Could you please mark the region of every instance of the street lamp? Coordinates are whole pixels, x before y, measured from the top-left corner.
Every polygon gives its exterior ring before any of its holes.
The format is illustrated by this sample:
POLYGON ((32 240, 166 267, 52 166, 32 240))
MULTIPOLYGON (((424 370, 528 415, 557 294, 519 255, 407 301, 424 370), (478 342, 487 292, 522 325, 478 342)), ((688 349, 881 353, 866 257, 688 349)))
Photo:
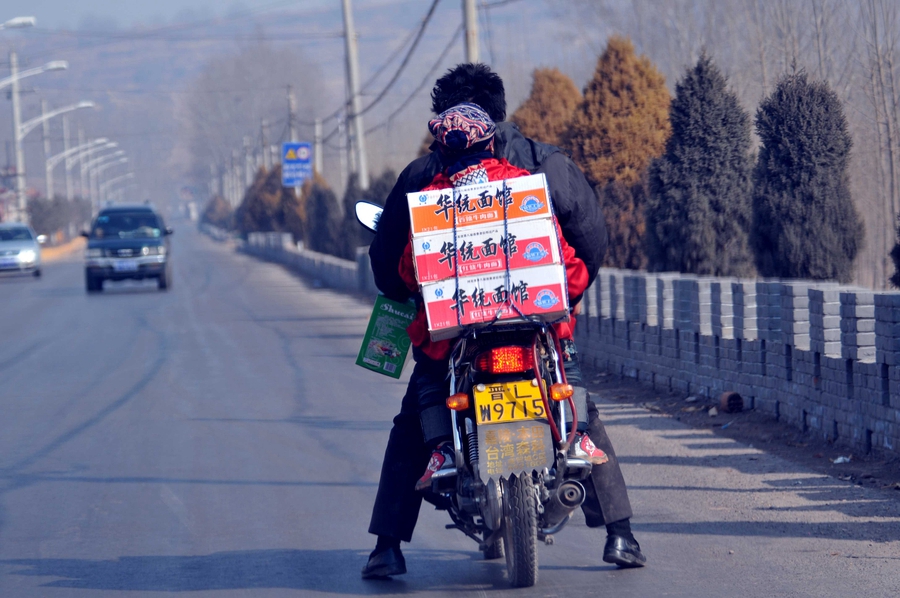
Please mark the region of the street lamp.
POLYGON ((86 159, 97 152, 118 147, 118 142, 109 142, 103 145, 87 149, 67 159, 66 164, 67 174, 77 161, 79 165, 80 183, 80 192, 83 199, 90 193, 88 189, 87 171, 85 167, 86 159))
POLYGON ((68 68, 68 63, 64 61, 51 61, 42 66, 24 70, 20 73, 18 69, 17 56, 15 52, 10 52, 10 65, 11 73, 9 77, 0 80, 0 90, 9 85, 13 86, 11 92, 12 97, 14 140, 16 159, 16 192, 18 208, 23 214, 26 210, 24 153, 22 147, 20 132, 21 118, 18 83, 22 79, 49 71, 64 70, 68 68))
POLYGON ((85 171, 90 173, 94 167, 108 160, 119 157, 124 156, 126 152, 123 150, 119 150, 112 153, 102 155, 87 161, 81 166, 85 171))
MULTIPOLYGON (((53 181, 53 170, 59 162, 73 155, 90 148, 105 144, 109 141, 105 138, 99 138, 66 150, 54 156, 49 157, 46 161, 46 175, 48 194, 48 198, 52 197, 53 181)), ((71 202, 71 182, 67 176, 67 199, 71 202)))
POLYGON ((7 29, 14 29, 32 27, 36 25, 36 19, 32 16, 24 16, 20 17, 16 17, 0 24, 0 30, 7 29))
MULTIPOLYGON (((39 125, 46 122, 55 117, 61 115, 80 109, 92 108, 96 105, 91 101, 82 101, 77 103, 42 114, 20 125, 18 138, 20 141, 39 125)), ((48 199, 52 199, 53 195, 52 177, 49 170, 45 172, 46 195, 48 199)), ((45 137, 45 152, 49 154, 49 140, 45 137)))
POLYGON ((34 118, 20 125, 20 138, 23 138, 35 128, 42 123, 56 116, 80 109, 92 108, 96 105, 91 101, 81 101, 81 102, 57 109, 34 118))
POLYGON ((106 181, 100 185, 100 192, 101 202, 104 201, 113 185, 124 181, 128 179, 133 179, 135 175, 132 171, 128 173, 115 177, 106 181))
POLYGON ((102 172, 112 166, 128 162, 128 158, 123 156, 125 152, 121 150, 120 151, 92 160, 87 167, 89 170, 89 186, 91 193, 91 198, 93 202, 99 202, 100 198, 99 189, 99 179, 102 172))

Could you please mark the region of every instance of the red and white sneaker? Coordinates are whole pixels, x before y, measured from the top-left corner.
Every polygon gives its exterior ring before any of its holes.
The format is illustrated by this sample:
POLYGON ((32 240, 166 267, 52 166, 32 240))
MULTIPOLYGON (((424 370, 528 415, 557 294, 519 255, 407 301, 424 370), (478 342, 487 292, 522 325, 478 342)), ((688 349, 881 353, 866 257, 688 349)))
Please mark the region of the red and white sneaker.
POLYGON ((433 475, 438 471, 455 468, 454 457, 453 450, 449 443, 443 443, 434 450, 429 461, 428 465, 424 474, 417 482, 415 488, 418 491, 427 490, 431 488, 431 480, 433 475))
POLYGON ((575 438, 570 452, 573 457, 585 460, 594 465, 600 465, 609 461, 608 455, 603 451, 595 446, 587 433, 578 433, 575 438))

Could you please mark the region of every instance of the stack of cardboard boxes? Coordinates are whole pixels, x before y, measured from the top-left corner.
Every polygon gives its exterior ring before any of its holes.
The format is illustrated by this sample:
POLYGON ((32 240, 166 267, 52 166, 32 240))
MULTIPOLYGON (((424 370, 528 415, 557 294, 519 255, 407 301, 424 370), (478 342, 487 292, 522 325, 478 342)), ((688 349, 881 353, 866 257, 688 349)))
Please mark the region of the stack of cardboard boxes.
POLYGON ((498 320, 516 320, 523 315, 547 321, 555 321, 568 316, 568 306, 565 273, 544 174, 461 187, 408 194, 414 262, 425 305, 431 336, 435 341, 459 335, 463 326, 475 326, 498 320))

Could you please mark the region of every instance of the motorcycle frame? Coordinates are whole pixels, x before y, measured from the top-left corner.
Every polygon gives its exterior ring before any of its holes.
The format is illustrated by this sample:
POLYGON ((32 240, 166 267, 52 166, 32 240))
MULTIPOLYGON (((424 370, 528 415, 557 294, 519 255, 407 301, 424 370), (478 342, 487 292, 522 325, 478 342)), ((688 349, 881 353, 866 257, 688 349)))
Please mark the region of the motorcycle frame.
MULTIPOLYGON (((566 379, 558 339, 552 327, 543 323, 535 323, 533 340, 535 377, 546 381, 540 385, 548 419, 554 432, 554 475, 546 468, 537 474, 536 487, 541 490, 536 498, 539 505, 545 505, 558 487, 568 480, 581 481, 590 474, 591 465, 578 459, 568 459, 566 453, 575 431, 576 409, 571 398, 558 402, 558 412, 554 414, 548 394, 549 386, 543 372, 549 373, 549 383, 565 383, 566 379), (569 431, 566 423, 567 405, 573 417, 573 427, 569 431), (539 340, 548 353, 545 357, 539 356, 539 340), (553 364, 552 370, 541 363, 542 359, 553 364)), ((455 494, 458 500, 450 500, 447 509, 454 523, 446 527, 458 529, 477 542, 482 550, 486 549, 502 531, 502 524, 493 529, 487 523, 487 518, 482 508, 476 512, 462 507, 459 500, 465 496, 464 484, 471 483, 474 488, 475 502, 488 499, 487 485, 483 483, 474 463, 470 463, 463 448, 460 413, 451 409, 452 438, 457 466, 452 472, 455 477, 455 494), (474 520, 477 514, 482 520, 480 524, 474 520)), ((466 347, 470 337, 497 330, 492 326, 489 330, 475 331, 461 338, 455 346, 448 361, 450 389, 452 393, 465 392, 471 396, 472 389, 464 386, 460 378, 466 347)), ((562 529, 570 519, 567 515, 563 520, 550 527, 542 527, 539 531, 539 539, 551 544, 553 535, 562 529)), ((505 477, 496 481, 498 486, 500 506, 502 510, 505 477)), ((522 325, 502 326, 501 330, 522 330, 522 325)), ((439 471, 434 478, 444 478, 439 471)))

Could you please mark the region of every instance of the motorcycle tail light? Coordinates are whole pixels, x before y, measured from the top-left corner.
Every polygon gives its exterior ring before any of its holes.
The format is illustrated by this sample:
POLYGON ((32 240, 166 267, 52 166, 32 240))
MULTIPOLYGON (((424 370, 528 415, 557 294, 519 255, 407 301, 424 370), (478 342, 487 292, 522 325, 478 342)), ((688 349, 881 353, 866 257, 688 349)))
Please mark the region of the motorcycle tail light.
POLYGON ((574 395, 574 389, 571 384, 556 383, 550 386, 550 398, 555 401, 563 401, 574 395))
POLYGON ((467 393, 457 393, 447 398, 446 403, 447 407, 456 411, 462 411, 468 409, 469 405, 469 398, 467 393))
POLYGON ((531 348, 518 346, 506 346, 491 349, 477 356, 475 365, 478 371, 495 374, 518 373, 533 369, 533 352, 531 348))

